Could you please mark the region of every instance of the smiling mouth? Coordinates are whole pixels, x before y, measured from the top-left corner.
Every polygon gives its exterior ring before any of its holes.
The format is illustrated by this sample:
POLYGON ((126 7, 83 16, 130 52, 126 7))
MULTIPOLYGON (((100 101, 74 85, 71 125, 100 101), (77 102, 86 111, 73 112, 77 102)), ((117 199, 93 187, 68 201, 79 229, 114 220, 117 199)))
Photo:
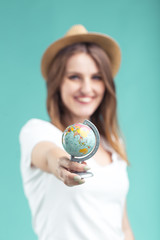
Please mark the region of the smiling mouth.
POLYGON ((83 103, 90 103, 93 99, 93 97, 77 97, 75 98, 78 102, 83 103))

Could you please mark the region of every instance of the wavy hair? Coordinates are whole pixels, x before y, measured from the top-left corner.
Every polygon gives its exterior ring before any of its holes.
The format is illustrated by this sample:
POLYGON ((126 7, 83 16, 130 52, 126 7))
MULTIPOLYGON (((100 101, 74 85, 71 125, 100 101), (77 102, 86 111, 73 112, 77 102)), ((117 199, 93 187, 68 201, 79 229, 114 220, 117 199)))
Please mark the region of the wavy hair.
POLYGON ((50 65, 48 73, 47 84, 47 110, 50 117, 52 123, 62 131, 67 127, 64 116, 66 110, 61 99, 60 92, 60 86, 63 80, 64 75, 66 70, 66 64, 69 58, 75 54, 80 53, 85 53, 89 55, 95 62, 100 72, 106 88, 103 100, 97 109, 90 118, 90 119, 96 126, 100 133, 100 135, 104 137, 112 148, 120 155, 122 159, 128 163, 127 155, 125 148, 124 138, 118 124, 117 115, 117 108, 116 89, 113 77, 112 76, 110 63, 109 58, 102 48, 97 45, 93 43, 77 43, 66 47, 60 51, 58 53, 55 57, 50 65))

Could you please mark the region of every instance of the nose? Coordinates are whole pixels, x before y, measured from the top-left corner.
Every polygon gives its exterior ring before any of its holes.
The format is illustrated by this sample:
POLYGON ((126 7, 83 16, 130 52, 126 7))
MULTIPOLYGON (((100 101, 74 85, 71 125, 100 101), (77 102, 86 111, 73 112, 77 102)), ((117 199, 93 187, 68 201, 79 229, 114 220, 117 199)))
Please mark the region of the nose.
POLYGON ((87 78, 83 79, 83 81, 81 83, 81 89, 80 89, 82 94, 85 95, 90 94, 92 91, 92 84, 90 79, 88 78, 87 78))

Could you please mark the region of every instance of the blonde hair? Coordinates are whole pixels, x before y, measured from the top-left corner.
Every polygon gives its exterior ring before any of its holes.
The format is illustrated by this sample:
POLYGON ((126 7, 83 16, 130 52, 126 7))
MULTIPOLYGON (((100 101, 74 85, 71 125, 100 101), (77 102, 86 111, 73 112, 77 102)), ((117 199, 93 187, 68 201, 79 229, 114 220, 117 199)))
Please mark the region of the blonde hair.
POLYGON ((90 55, 95 62, 100 71, 101 75, 106 87, 104 97, 100 105, 97 109, 93 114, 90 119, 96 126, 101 134, 108 142, 111 146, 121 157, 124 160, 128 163, 127 155, 125 150, 124 137, 123 137, 118 124, 117 115, 117 107, 116 90, 114 81, 112 77, 110 63, 109 59, 106 53, 98 45, 91 43, 76 43, 65 48, 60 51, 53 60, 51 64, 48 72, 47 85, 47 110, 53 124, 57 127, 63 131, 67 127, 64 116, 66 109, 61 99, 60 92, 60 88, 65 72, 66 68, 66 64, 69 58, 75 54, 83 52, 90 55))

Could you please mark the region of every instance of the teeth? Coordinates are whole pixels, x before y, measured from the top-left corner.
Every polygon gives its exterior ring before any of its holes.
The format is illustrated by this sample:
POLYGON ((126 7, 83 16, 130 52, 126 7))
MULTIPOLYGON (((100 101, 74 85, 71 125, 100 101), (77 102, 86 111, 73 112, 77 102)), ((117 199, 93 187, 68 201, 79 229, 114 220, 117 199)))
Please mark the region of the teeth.
POLYGON ((89 97, 81 97, 76 99, 78 99, 78 100, 82 102, 87 103, 91 101, 91 98, 89 97))

